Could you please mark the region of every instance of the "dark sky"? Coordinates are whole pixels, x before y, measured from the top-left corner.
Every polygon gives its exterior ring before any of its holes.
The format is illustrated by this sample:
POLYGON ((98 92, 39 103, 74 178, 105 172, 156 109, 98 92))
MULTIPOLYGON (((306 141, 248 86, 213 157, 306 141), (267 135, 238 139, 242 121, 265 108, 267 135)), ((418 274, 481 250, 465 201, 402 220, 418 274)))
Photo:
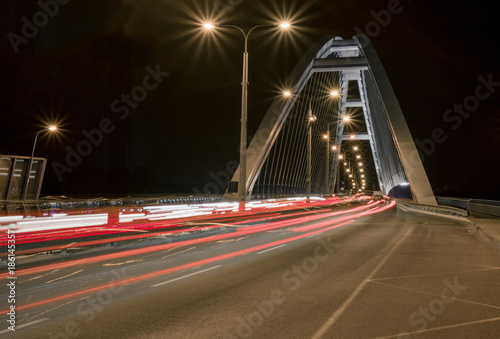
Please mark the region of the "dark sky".
MULTIPOLYGON (((249 134, 254 133, 280 87, 302 55, 323 35, 337 35, 347 39, 360 31, 375 27, 375 16, 395 1, 282 1, 230 0, 211 1, 133 0, 94 1, 73 0, 63 4, 50 0, 41 1, 52 15, 43 15, 38 1, 3 0, 0 5, 1 43, 0 154, 30 155, 35 133, 47 122, 57 122, 63 130, 56 136, 44 135, 37 145, 36 156, 48 158, 48 166, 42 194, 90 194, 144 192, 203 191, 204 184, 213 181, 209 173, 221 173, 232 160, 238 160, 242 38, 233 32, 212 37, 202 33, 196 25, 217 13, 223 23, 248 27, 288 17, 292 19, 295 29, 284 36, 264 31, 254 35, 250 42, 249 134), (149 91, 136 90, 135 94, 144 99, 127 112, 121 98, 143 83, 145 76, 160 71, 161 75, 148 79, 149 91), (83 129, 93 135, 95 144, 82 159, 76 159, 68 166, 68 150, 76 148, 86 138, 83 129), (59 167, 59 179, 54 168, 54 162, 67 166, 71 173, 59 167), (93 129, 107 130, 101 138, 93 129), (34 32, 28 28, 35 20, 38 25, 34 32)), ((481 77, 500 83, 498 9, 479 1, 455 1, 447 4, 438 1, 402 0, 398 8, 403 8, 383 24, 378 32, 368 31, 396 92, 414 139, 424 142, 440 127, 448 138, 423 160, 435 194, 495 199, 500 200, 500 86, 492 86, 492 93, 459 121, 456 114, 444 114, 456 104, 475 103, 466 98, 474 96, 481 77)))

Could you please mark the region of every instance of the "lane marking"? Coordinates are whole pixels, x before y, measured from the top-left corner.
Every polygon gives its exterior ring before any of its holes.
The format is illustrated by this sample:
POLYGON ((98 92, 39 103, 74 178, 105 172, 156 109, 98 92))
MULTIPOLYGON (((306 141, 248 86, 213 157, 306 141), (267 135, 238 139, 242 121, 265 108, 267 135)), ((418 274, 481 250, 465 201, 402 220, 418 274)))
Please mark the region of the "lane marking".
POLYGON ((462 299, 455 297, 457 296, 453 297, 442 296, 440 295, 418 290, 399 286, 380 282, 380 281, 369 280, 369 283, 370 282, 381 285, 399 289, 422 294, 428 295, 439 298, 445 298, 459 301, 463 302, 491 308, 500 309, 500 306, 491 305, 468 300, 462 299))
POLYGON ((319 233, 306 237, 306 240, 308 238, 312 238, 317 236, 323 233, 319 233))
POLYGON ((468 273, 477 272, 488 271, 499 270, 500 268, 484 268, 486 269, 482 269, 463 271, 447 272, 435 273, 431 273, 415 275, 411 275, 394 277, 386 277, 382 278, 370 279, 371 282, 376 282, 388 280, 392 280, 409 278, 422 277, 429 276, 433 276, 453 274, 468 273))
POLYGON ((322 337, 331 327, 351 304, 357 296, 370 280, 380 269, 384 265, 387 260, 392 254, 406 238, 415 226, 413 224, 403 236, 392 248, 383 258, 375 268, 355 290, 348 298, 330 317, 320 328, 312 337, 312 339, 317 339, 322 337))
POLYGON ((46 282, 45 284, 48 284, 55 281, 66 278, 79 273, 83 271, 83 269, 77 271, 72 273, 65 276, 60 277, 46 282))
POLYGON ((114 266, 118 266, 130 263, 142 261, 144 259, 138 259, 136 260, 129 260, 124 262, 116 263, 108 263, 101 265, 105 267, 114 266))
POLYGON ((257 254, 261 254, 267 252, 280 248, 287 245, 288 244, 283 244, 269 249, 267 249, 263 251, 257 252, 257 254))
POLYGON ((152 287, 156 287, 170 283, 187 278, 193 276, 207 272, 218 268, 224 265, 218 265, 207 269, 195 272, 184 276, 173 279, 159 283, 150 286, 152 287))
MULTIPOLYGON (((51 318, 43 318, 24 324, 20 325, 16 325, 16 330, 18 330, 25 327, 33 325, 38 323, 43 322, 50 319, 51 318)), ((8 329, 7 329, 5 330, 0 331, 0 335, 12 332, 14 332, 8 329)))
POLYGON ((196 248, 196 246, 189 248, 182 251, 170 254, 162 257, 161 259, 162 259, 173 256, 184 253, 188 251, 192 250, 196 248))
MULTIPOLYGON (((458 324, 443 326, 430 329, 421 330, 410 332, 404 332, 404 334, 408 335, 417 334, 435 331, 459 327, 473 325, 487 322, 498 321, 500 320, 500 317, 496 317, 498 318, 493 318, 476 321, 469 322, 458 324)), ((381 339, 398 338, 400 337, 402 333, 398 333, 400 334, 395 335, 373 338, 376 339, 381 339)))
MULTIPOLYGON (((413 258, 421 259, 425 260, 429 260, 433 262, 451 263, 469 266, 478 267, 482 267, 492 269, 497 269, 500 267, 485 265, 474 264, 457 261, 445 260, 428 257, 413 256, 410 254, 406 254, 413 258)), ((397 254, 400 255, 402 254, 397 254)))

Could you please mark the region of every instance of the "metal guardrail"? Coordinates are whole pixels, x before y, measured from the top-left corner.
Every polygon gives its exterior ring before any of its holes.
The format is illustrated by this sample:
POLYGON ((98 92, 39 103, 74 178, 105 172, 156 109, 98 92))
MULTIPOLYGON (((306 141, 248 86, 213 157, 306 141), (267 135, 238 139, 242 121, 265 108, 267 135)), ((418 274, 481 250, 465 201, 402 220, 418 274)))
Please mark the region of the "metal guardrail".
POLYGON ((454 207, 448 206, 437 206, 417 204, 410 200, 404 199, 396 199, 397 203, 405 207, 418 210, 437 213, 441 214, 454 216, 465 217, 469 215, 469 211, 465 209, 461 208, 454 207))
POLYGON ((471 216, 471 212, 469 204, 471 200, 472 199, 462 198, 449 197, 435 196, 436 200, 439 205, 442 206, 456 207, 467 211, 467 216, 471 216))
POLYGON ((487 200, 477 199, 471 199, 470 203, 469 204, 471 211, 495 216, 500 217, 500 201, 487 200))
POLYGON ((35 201, 26 202, 22 201, 12 201, 4 202, 0 201, 0 215, 3 213, 17 213, 20 211, 36 211, 56 209, 69 210, 83 208, 116 207, 125 206, 141 206, 151 204, 194 204, 220 202, 223 196, 218 195, 180 195, 174 195, 151 197, 147 196, 141 197, 108 198, 104 197, 100 198, 76 198, 48 197, 35 201))
POLYGON ((449 206, 456 207, 464 209, 468 211, 468 217, 473 212, 481 213, 500 217, 500 201, 477 199, 466 198, 446 197, 437 196, 436 199, 439 205, 449 206))

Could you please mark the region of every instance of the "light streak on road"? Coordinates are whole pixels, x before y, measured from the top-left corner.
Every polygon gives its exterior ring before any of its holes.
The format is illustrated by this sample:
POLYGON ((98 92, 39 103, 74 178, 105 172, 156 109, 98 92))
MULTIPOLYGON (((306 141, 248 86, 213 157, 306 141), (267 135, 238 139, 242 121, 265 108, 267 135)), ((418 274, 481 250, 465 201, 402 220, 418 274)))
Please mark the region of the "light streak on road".
MULTIPOLYGON (((267 231, 273 229, 284 227, 288 227, 299 224, 325 218, 326 217, 331 217, 360 210, 362 207, 366 208, 366 206, 361 206, 349 210, 329 213, 325 213, 311 217, 288 220, 261 225, 251 226, 244 228, 238 228, 239 232, 235 232, 196 239, 180 241, 172 243, 158 245, 103 255, 77 260, 70 261, 22 270, 19 270, 15 273, 20 276, 48 271, 53 269, 70 267, 84 264, 88 264, 130 256, 144 254, 152 252, 165 250, 170 248, 186 246, 208 242, 239 237, 243 234, 250 234, 267 231)), ((111 239, 103 239, 85 243, 86 246, 104 243, 109 243, 111 239)), ((143 235, 124 237, 128 240, 133 239, 138 239, 142 237, 150 237, 151 233, 147 235, 143 235)), ((335 219, 322 222, 320 227, 331 225, 337 221, 335 219)), ((341 221, 352 218, 360 217, 355 215, 344 218, 341 221)), ((7 276, 8 273, 0 274, 0 278, 7 276)), ((315 224, 304 227, 310 227, 314 228, 315 224)), ((184 232, 187 230, 178 230, 177 232, 184 232)), ((207 228, 206 226, 197 229, 207 228)), ((299 228, 294 231, 301 230, 299 228)))
MULTIPOLYGON (((117 280, 87 289, 82 290, 50 298, 29 304, 19 306, 15 309, 22 310, 92 293, 119 285, 123 286, 147 280, 177 272, 221 261, 250 253, 257 252, 263 253, 267 250, 275 249, 297 240, 307 238, 320 233, 352 223, 356 217, 382 212, 394 206, 395 202, 391 200, 391 203, 375 210, 365 212, 319 223, 327 227, 284 239, 271 242, 232 252, 174 267, 157 271, 127 279, 117 280), (347 218, 352 218, 349 220, 343 220, 347 218), (328 221, 329 225, 325 225, 328 221)), ((233 236, 235 234, 226 234, 224 235, 214 236, 203 239, 197 239, 170 244, 156 246, 100 256, 96 258, 89 258, 66 263, 62 263, 50 265, 43 267, 17 271, 17 275, 38 273, 44 270, 49 270, 105 260, 153 252, 171 247, 177 247, 189 243, 193 244, 195 243, 213 241, 233 236)), ((10 310, 3 310, 0 314, 5 314, 10 310)), ((258 232, 256 229, 248 233, 258 232)))
MULTIPOLYGON (((7 242, 7 229, 15 230, 17 234, 16 244, 37 243, 77 238, 103 236, 128 232, 135 232, 150 231, 156 228, 171 228, 184 225, 188 222, 205 221, 212 219, 224 219, 230 216, 236 220, 245 217, 253 217, 261 213, 268 213, 273 211, 282 213, 299 207, 310 208, 341 202, 339 198, 325 199, 319 198, 308 203, 299 197, 292 199, 245 202, 245 211, 238 211, 239 203, 223 203, 179 205, 150 206, 129 208, 130 212, 115 212, 95 214, 83 211, 77 213, 89 213, 83 214, 69 215, 65 213, 58 213, 51 216, 36 217, 26 216, 0 216, 0 246, 4 246, 7 242)), ((44 250, 52 249, 52 247, 45 246, 44 250)), ((120 241, 122 237, 112 241, 120 241)), ((78 246, 84 246, 80 241, 78 246)), ((30 253, 28 250, 21 253, 30 253)), ((98 241, 92 244, 102 243, 98 241)), ((86 242, 86 247, 90 244, 86 242)))

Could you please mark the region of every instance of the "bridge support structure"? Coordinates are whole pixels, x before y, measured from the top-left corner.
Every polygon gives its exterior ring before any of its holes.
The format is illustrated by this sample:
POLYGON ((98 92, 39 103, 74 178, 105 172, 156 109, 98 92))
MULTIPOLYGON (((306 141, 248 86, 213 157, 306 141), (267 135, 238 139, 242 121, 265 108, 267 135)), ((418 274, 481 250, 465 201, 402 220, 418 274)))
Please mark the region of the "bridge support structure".
MULTIPOLYGON (((356 134, 356 140, 365 140, 369 141, 379 187, 381 191, 395 197, 400 197, 401 191, 411 193, 410 199, 417 203, 429 205, 437 205, 435 198, 417 150, 396 96, 380 60, 368 37, 364 35, 356 35, 352 39, 344 40, 339 37, 323 37, 304 55, 287 80, 287 88, 292 89, 293 93, 300 93, 320 75, 339 90, 340 96, 336 102, 325 108, 325 120, 336 122, 335 142, 337 155, 342 152, 342 144, 350 138, 344 132, 344 124, 340 123, 342 117, 354 109, 362 109, 367 132, 356 134), (357 83, 359 97, 352 99, 349 93, 351 83, 357 83)), ((273 147, 285 147, 293 137, 277 142, 288 120, 297 119, 292 112, 299 101, 295 98, 288 100, 278 96, 274 101, 261 123, 247 150, 246 176, 247 198, 251 197, 259 176, 268 174, 262 171, 272 152, 273 147)), ((325 176, 329 177, 328 190, 332 194, 338 182, 340 166, 338 156, 332 156, 331 166, 326 165, 322 172, 323 184, 325 176)), ((280 159, 279 170, 284 171, 283 166, 301 167, 293 159, 301 157, 301 149, 297 148, 295 153, 276 157, 273 150, 273 157, 280 159)), ((239 167, 235 173, 225 195, 227 199, 236 198, 239 184, 239 167)), ((280 172, 274 180, 283 187, 293 187, 292 191, 298 194, 303 183, 300 178, 286 185, 280 184, 285 181, 280 172)), ((317 177, 322 176, 318 170, 317 177)), ((279 154, 287 152, 279 150, 279 154)))

